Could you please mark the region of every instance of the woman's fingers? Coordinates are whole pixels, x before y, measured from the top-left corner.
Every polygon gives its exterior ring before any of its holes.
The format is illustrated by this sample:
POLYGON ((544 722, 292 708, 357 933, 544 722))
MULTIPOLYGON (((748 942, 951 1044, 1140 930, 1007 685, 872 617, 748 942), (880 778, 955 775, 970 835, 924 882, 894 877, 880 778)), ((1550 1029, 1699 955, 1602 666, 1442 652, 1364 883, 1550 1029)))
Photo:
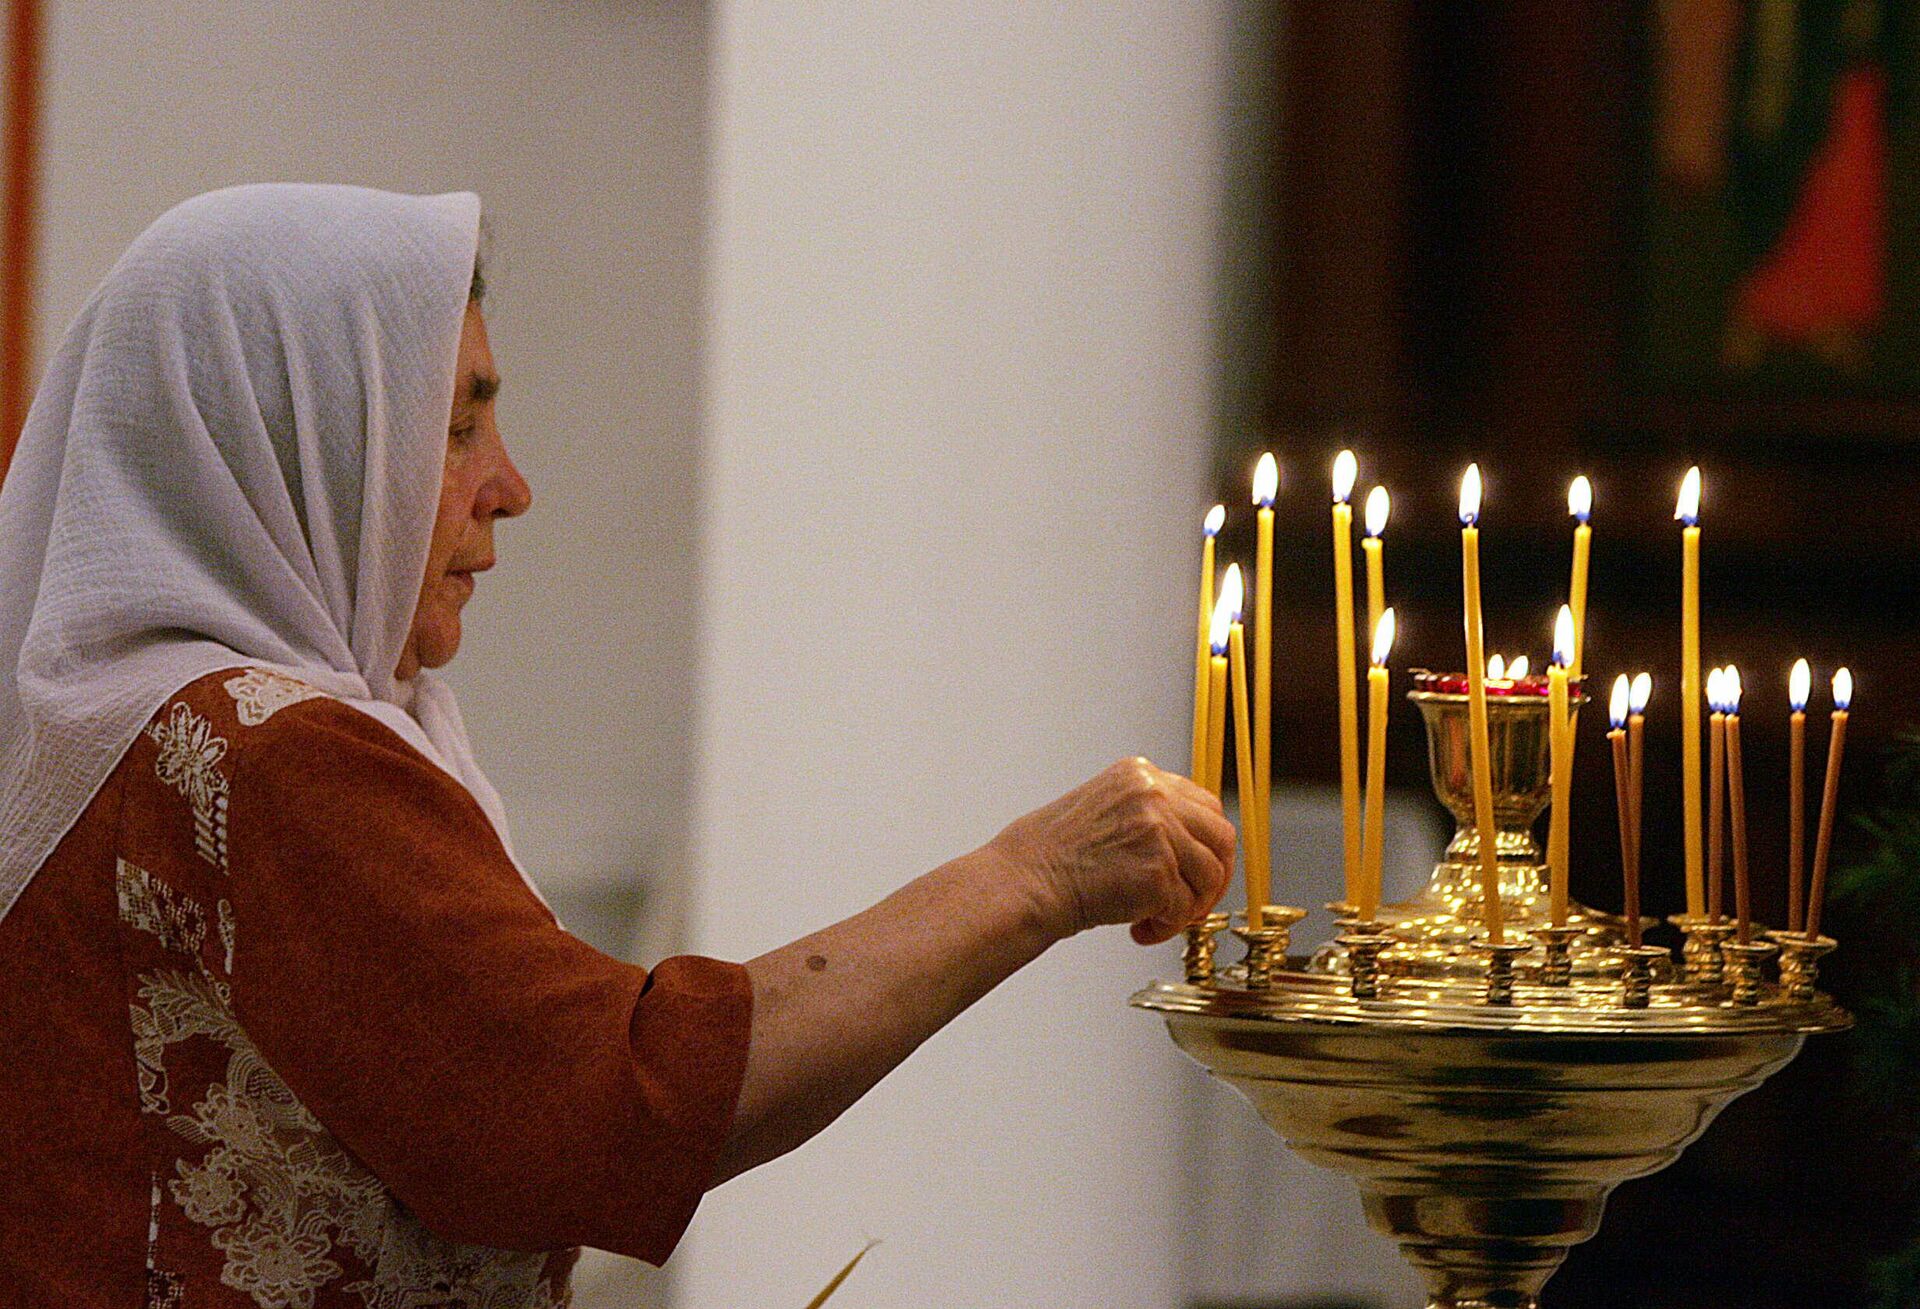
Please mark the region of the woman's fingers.
POLYGON ((1166 892, 1168 903, 1158 912, 1134 925, 1134 940, 1149 944, 1170 938, 1208 912, 1224 892, 1232 863, 1222 860, 1218 852, 1179 822, 1173 821, 1166 828, 1167 846, 1178 881, 1169 883, 1166 892))

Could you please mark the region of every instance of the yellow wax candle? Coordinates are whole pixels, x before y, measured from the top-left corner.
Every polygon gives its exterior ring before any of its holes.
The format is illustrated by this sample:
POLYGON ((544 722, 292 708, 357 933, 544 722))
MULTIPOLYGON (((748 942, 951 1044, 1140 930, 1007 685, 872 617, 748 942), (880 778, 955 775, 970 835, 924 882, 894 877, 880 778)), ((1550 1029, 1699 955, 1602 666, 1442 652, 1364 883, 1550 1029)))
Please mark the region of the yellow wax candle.
POLYGON ((1641 819, 1643 811, 1644 783, 1644 714, 1650 699, 1652 687, 1650 674, 1642 672, 1635 675, 1630 686, 1628 728, 1629 756, 1635 848, 1638 856, 1643 849, 1641 842, 1641 819))
POLYGON ((1570 606, 1561 606, 1555 625, 1554 656, 1548 670, 1551 809, 1548 848, 1550 922, 1553 927, 1565 926, 1568 910, 1569 818, 1573 732, 1569 706, 1569 666, 1573 656, 1574 622, 1570 606))
POLYGON ((1700 530, 1698 525, 1701 475, 1695 466, 1685 475, 1674 516, 1683 523, 1681 686, 1680 720, 1682 745, 1684 862, 1687 912, 1696 917, 1704 912, 1702 853, 1701 701, 1702 697, 1699 598, 1700 572, 1700 530))
POLYGON ((1383 533, 1390 514, 1390 496, 1383 486, 1374 486, 1365 502, 1362 547, 1367 583, 1368 615, 1368 631, 1377 631, 1384 608, 1383 557, 1383 533))
POLYGON ((1228 662, 1224 636, 1221 643, 1211 648, 1217 652, 1210 655, 1209 686, 1209 730, 1206 761, 1207 771, 1206 787, 1218 798, 1223 798, 1223 761, 1227 700, 1228 662))
POLYGON ((1209 681, 1209 730, 1207 751, 1208 787, 1218 799, 1222 797, 1224 788, 1223 767, 1225 727, 1229 707, 1227 685, 1228 674, 1229 628, 1239 613, 1243 598, 1243 587, 1239 565, 1233 564, 1227 568, 1210 623, 1209 638, 1210 658, 1209 681))
POLYGON ((1789 878, 1788 931, 1799 932, 1804 927, 1805 869, 1805 710, 1811 693, 1811 670, 1807 660, 1801 657, 1793 666, 1790 675, 1789 855, 1788 860, 1789 878))
POLYGON ((1569 603, 1574 625, 1574 640, 1570 670, 1571 684, 1577 687, 1584 673, 1584 638, 1591 536, 1589 521, 1592 504, 1591 484, 1586 476, 1582 475, 1575 478, 1569 489, 1568 501, 1570 514, 1577 520, 1574 537, 1569 603))
POLYGON ((1251 728, 1248 698, 1244 629, 1241 623, 1233 622, 1229 632, 1233 709, 1235 726, 1237 775, 1240 791, 1246 885, 1246 911, 1248 926, 1257 928, 1263 925, 1264 910, 1270 898, 1269 869, 1258 840, 1251 802, 1255 789, 1252 755, 1250 744, 1251 728))
POLYGON ((1751 905, 1744 797, 1744 784, 1739 709, 1742 692, 1741 679, 1736 665, 1728 665, 1723 671, 1720 706, 1724 714, 1727 785, 1727 804, 1731 826, 1731 841, 1734 872, 1736 916, 1736 940, 1743 946, 1751 943, 1751 905))
POLYGON ((1395 637, 1394 611, 1387 607, 1374 627, 1368 678, 1369 701, 1365 820, 1360 897, 1356 903, 1356 918, 1371 922, 1377 914, 1381 890, 1384 826, 1384 784, 1386 729, 1389 709, 1389 674, 1385 665, 1395 637))
POLYGON ((1336 628, 1340 771, 1342 795, 1345 898, 1348 903, 1356 902, 1361 846, 1358 722, 1351 527, 1352 523, 1351 493, 1357 474, 1357 460, 1350 450, 1342 450, 1334 462, 1332 519, 1336 602, 1336 628))
POLYGON ((1463 580, 1469 697, 1469 746, 1473 783, 1475 818, 1483 885, 1483 914, 1489 938, 1496 944, 1504 942, 1504 920, 1499 888, 1497 853, 1497 832, 1492 795, 1484 645, 1480 587, 1477 518, 1480 507, 1482 485, 1477 464, 1471 465, 1462 480, 1459 514, 1462 524, 1463 580))
POLYGON ((1723 919, 1724 881, 1727 716, 1725 710, 1725 674, 1723 669, 1715 667, 1708 672, 1706 697, 1711 713, 1709 718, 1708 783, 1706 845, 1706 910, 1709 921, 1717 926, 1723 919))
POLYGON ((1614 682, 1609 704, 1610 730, 1607 735, 1613 758, 1625 898, 1625 915, 1629 944, 1637 948, 1641 943, 1641 920, 1637 857, 1634 849, 1633 804, 1631 797, 1631 777, 1626 726, 1628 714, 1629 678, 1621 673, 1614 682))
POLYGON ((1272 704, 1271 682, 1274 504, 1279 484, 1278 464, 1271 453, 1265 453, 1257 463, 1253 481, 1253 500, 1257 508, 1253 708, 1252 737, 1254 776, 1250 800, 1243 799, 1242 809, 1249 843, 1261 849, 1263 859, 1270 859, 1272 704))
POLYGON ((1215 566, 1216 538, 1224 523, 1224 506, 1216 504, 1209 511, 1203 523, 1203 548, 1197 625, 1190 777, 1198 784, 1205 786, 1210 781, 1206 766, 1208 737, 1210 666, 1209 630, 1212 617, 1215 566))
POLYGON ((1834 674, 1832 680, 1833 711, 1830 719, 1831 727, 1821 813, 1816 838, 1807 911, 1805 918, 1804 940, 1818 939, 1825 891, 1828 863, 1853 686, 1851 672, 1843 667, 1834 674))

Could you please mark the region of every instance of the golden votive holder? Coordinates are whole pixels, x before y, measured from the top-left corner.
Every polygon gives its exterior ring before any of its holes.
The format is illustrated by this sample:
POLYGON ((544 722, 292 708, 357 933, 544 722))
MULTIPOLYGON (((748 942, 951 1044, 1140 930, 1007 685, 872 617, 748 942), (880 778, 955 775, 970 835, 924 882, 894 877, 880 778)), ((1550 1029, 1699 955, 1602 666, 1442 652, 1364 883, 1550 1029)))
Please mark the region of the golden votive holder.
POLYGON ((1619 947, 1623 964, 1621 978, 1621 1005, 1629 1009, 1646 1009, 1649 1004, 1655 964, 1670 957, 1666 948, 1655 945, 1629 946, 1619 947))
POLYGON ((1184 975, 1189 984, 1203 985, 1210 983, 1214 974, 1218 934, 1229 926, 1229 915, 1223 912, 1212 912, 1186 929, 1186 945, 1183 957, 1184 975))
POLYGON ((1356 999, 1372 999, 1378 997, 1380 980, 1380 954, 1394 942, 1381 922, 1348 917, 1337 921, 1342 933, 1335 938, 1337 944, 1346 950, 1350 982, 1349 993, 1356 999))
POLYGON ((1284 966, 1293 927, 1307 915, 1307 910, 1290 906, 1268 905, 1262 911, 1260 927, 1249 927, 1243 914, 1232 932, 1247 946, 1243 965, 1246 989, 1253 992, 1266 992, 1272 988, 1277 966, 1284 966))
POLYGON ((1549 925, 1532 929, 1529 935, 1541 943, 1543 954, 1539 972, 1541 984, 1548 987, 1563 988, 1569 985, 1572 973, 1571 956, 1571 943, 1584 934, 1586 928, 1569 925, 1555 926, 1549 925))
POLYGON ((1513 1003, 1515 965, 1520 957, 1533 949, 1532 943, 1522 941, 1506 940, 1496 941, 1483 937, 1476 938, 1472 944, 1475 951, 1487 957, 1484 1002, 1492 1006, 1507 1006, 1513 1003))
POLYGON ((1823 956, 1836 948, 1837 942, 1826 936, 1809 938, 1803 933, 1775 930, 1767 935, 1780 949, 1780 987, 1785 998, 1790 1002, 1805 1003, 1815 999, 1818 962, 1823 956))
POLYGON ((1743 944, 1733 939, 1720 945, 1731 981, 1731 1000, 1737 1006, 1751 1006, 1759 1004, 1762 994, 1762 965, 1778 951, 1779 947, 1771 941, 1755 941, 1743 944))
POLYGON ((1718 987, 1725 984, 1725 958, 1721 947, 1736 934, 1735 924, 1725 920, 1715 921, 1704 915, 1676 914, 1666 920, 1682 932, 1681 972, 1685 980, 1705 987, 1718 987))

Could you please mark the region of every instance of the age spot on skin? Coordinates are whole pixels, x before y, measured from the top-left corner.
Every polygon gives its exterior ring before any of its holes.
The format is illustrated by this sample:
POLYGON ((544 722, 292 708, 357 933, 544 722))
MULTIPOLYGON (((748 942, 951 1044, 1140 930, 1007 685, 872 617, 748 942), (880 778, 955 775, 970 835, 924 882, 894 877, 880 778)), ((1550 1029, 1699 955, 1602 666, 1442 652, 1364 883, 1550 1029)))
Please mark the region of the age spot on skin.
POLYGON ((828 965, 828 960, 822 955, 817 954, 807 957, 806 964, 808 969, 815 972, 824 971, 828 965))

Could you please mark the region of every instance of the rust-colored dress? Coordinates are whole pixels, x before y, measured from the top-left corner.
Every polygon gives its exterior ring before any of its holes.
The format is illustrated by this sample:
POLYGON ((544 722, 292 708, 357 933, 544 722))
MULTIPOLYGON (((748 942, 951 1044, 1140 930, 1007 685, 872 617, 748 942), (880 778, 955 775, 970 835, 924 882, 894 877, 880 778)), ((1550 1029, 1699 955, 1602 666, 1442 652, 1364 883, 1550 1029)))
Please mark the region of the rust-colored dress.
POLYGON ((693 1214, 732 1120, 747 1051, 752 991, 740 966, 686 956, 645 971, 603 955, 562 930, 522 881, 483 813, 463 788, 377 720, 282 675, 236 668, 195 681, 164 704, 0 926, 0 1305, 10 1309, 545 1309, 562 1305, 579 1244, 663 1262, 693 1214))

